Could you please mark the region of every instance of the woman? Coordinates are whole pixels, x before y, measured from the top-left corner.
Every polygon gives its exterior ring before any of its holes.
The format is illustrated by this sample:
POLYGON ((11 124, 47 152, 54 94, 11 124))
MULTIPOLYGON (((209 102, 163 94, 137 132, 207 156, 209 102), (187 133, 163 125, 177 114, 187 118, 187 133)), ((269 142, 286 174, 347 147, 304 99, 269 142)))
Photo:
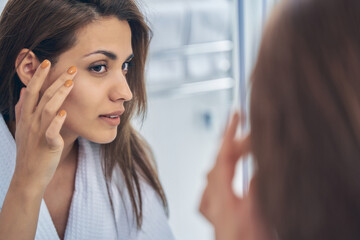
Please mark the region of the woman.
POLYGON ((203 214, 214 224, 218 239, 268 239, 293 240, 344 239, 351 240, 360 239, 360 141, 360 2, 351 0, 289 0, 283 2, 272 17, 266 29, 254 73, 250 109, 251 132, 248 140, 235 138, 237 116, 229 128, 216 164, 209 176, 208 186, 205 192, 201 207, 203 214), (243 198, 236 197, 231 188, 231 183, 236 160, 251 149, 257 168, 250 193, 243 198))
POLYGON ((146 99, 144 79, 144 68, 150 37, 150 31, 133 0, 9 0, 3 12, 0 22, 0 109, 1 113, 0 124, 1 151, 0 166, 0 239, 174 239, 166 218, 167 204, 163 190, 159 181, 150 150, 142 139, 132 127, 130 121, 134 113, 144 114, 146 107, 146 99))

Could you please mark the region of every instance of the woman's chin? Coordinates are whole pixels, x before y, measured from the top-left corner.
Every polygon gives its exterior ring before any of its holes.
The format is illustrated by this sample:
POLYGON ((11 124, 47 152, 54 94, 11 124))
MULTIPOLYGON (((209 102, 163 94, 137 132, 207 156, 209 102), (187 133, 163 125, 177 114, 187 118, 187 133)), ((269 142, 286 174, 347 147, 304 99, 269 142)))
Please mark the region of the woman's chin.
POLYGON ((90 141, 95 143, 102 144, 107 144, 113 142, 116 138, 117 134, 116 130, 115 133, 109 134, 99 134, 95 136, 85 136, 83 137, 90 141))

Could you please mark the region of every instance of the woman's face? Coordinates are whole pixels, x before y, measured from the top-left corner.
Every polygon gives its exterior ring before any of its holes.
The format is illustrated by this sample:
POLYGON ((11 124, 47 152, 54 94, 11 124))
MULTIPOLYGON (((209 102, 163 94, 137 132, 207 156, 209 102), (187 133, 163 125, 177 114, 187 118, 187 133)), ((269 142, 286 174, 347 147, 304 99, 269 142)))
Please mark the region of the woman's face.
POLYGON ((43 90, 50 86, 57 78, 71 66, 77 66, 77 74, 74 79, 74 87, 60 109, 66 110, 67 114, 67 118, 62 129, 61 133, 64 139, 74 139, 81 136, 91 141, 99 143, 108 143, 114 140, 117 134, 117 128, 120 122, 120 115, 125 111, 124 102, 132 99, 132 94, 126 80, 126 75, 128 64, 132 57, 131 32, 129 25, 127 21, 121 21, 114 17, 107 17, 93 22, 77 32, 77 41, 74 47, 59 56, 58 61, 51 71, 47 80, 44 85, 43 90))

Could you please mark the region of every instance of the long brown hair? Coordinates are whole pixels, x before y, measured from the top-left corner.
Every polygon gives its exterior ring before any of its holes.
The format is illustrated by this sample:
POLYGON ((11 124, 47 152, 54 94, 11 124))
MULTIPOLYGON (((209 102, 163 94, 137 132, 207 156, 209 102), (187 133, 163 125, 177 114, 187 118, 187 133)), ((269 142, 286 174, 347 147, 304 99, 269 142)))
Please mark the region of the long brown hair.
POLYGON ((265 33, 256 67, 254 71, 251 101, 251 136, 254 158, 258 168, 256 190, 259 204, 265 220, 276 230, 280 240, 360 239, 360 53, 360 1, 348 0, 288 0, 283 3, 271 20, 265 33))
POLYGON ((55 65, 58 57, 76 43, 76 32, 82 27, 102 17, 114 16, 121 20, 127 20, 130 26, 132 34, 132 46, 134 54, 133 65, 127 74, 128 84, 134 96, 133 100, 125 103, 126 111, 118 128, 117 138, 112 142, 102 146, 104 173, 109 184, 111 179, 114 167, 118 165, 122 172, 130 196, 137 225, 140 229, 142 222, 142 208, 141 179, 143 179, 156 191, 163 203, 164 207, 167 213, 167 202, 155 168, 154 161, 149 147, 141 137, 132 127, 130 121, 133 115, 136 114, 144 116, 147 102, 144 78, 144 69, 151 37, 151 32, 137 6, 133 0, 13 0, 9 0, 2 14, 0 23, 0 111, 6 121, 14 121, 14 107, 19 97, 20 90, 24 86, 17 75, 14 65, 15 60, 21 49, 26 48, 34 52, 40 62, 48 58, 55 65))

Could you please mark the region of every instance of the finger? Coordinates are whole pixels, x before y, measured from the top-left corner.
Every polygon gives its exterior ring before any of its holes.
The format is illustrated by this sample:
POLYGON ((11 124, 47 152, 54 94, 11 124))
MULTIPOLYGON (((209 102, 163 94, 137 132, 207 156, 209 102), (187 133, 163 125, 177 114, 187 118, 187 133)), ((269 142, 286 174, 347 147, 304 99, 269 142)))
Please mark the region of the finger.
POLYGON ((237 159, 237 160, 246 155, 250 153, 251 151, 251 143, 250 134, 247 135, 247 136, 236 141, 235 140, 234 149, 234 153, 233 151, 234 156, 233 159, 237 159))
POLYGON ((230 123, 225 132, 224 139, 224 141, 232 141, 232 139, 234 139, 239 122, 240 117, 238 112, 235 112, 232 117, 230 123))
POLYGON ((207 185, 202 195, 202 196, 199 207, 199 211, 205 218, 209 220, 208 209, 208 185, 207 185))
MULTIPOLYGON (((68 96, 74 85, 72 80, 67 80, 57 91, 54 95, 46 104, 43 108, 41 114, 41 122, 42 126, 48 126, 50 123, 51 119, 53 119, 56 114, 61 106, 62 106, 67 96, 68 96)), ((40 112, 42 110, 40 109, 39 109, 40 112)))
POLYGON ((62 148, 64 144, 63 140, 60 134, 60 131, 64 123, 67 114, 65 110, 61 110, 55 117, 52 121, 45 133, 45 136, 50 149, 54 150, 58 150, 62 148))
POLYGON ((225 170, 229 176, 233 177, 235 173, 236 165, 240 159, 248 154, 251 150, 251 146, 250 135, 248 135, 244 138, 243 138, 236 140, 236 139, 229 143, 224 142, 219 152, 216 162, 216 167, 220 167, 225 168, 225 170))
POLYGON ((246 125, 246 116, 244 112, 242 111, 240 111, 239 114, 239 119, 241 127, 242 128, 244 128, 246 125))
POLYGON ((25 88, 22 88, 20 92, 20 96, 18 101, 16 105, 15 106, 15 112, 16 126, 17 126, 19 121, 20 121, 21 116, 21 112, 24 100, 24 94, 25 88))
POLYGON ((44 60, 39 66, 33 76, 26 88, 26 90, 24 96, 24 102, 23 106, 22 115, 26 117, 33 113, 33 112, 38 101, 39 95, 40 90, 49 72, 51 63, 47 60, 44 60))
POLYGON ((72 66, 64 73, 47 89, 46 90, 41 98, 39 103, 37 106, 37 108, 38 112, 42 112, 42 111, 44 107, 53 97, 60 88, 69 80, 73 80, 76 74, 77 70, 75 66, 72 66))

